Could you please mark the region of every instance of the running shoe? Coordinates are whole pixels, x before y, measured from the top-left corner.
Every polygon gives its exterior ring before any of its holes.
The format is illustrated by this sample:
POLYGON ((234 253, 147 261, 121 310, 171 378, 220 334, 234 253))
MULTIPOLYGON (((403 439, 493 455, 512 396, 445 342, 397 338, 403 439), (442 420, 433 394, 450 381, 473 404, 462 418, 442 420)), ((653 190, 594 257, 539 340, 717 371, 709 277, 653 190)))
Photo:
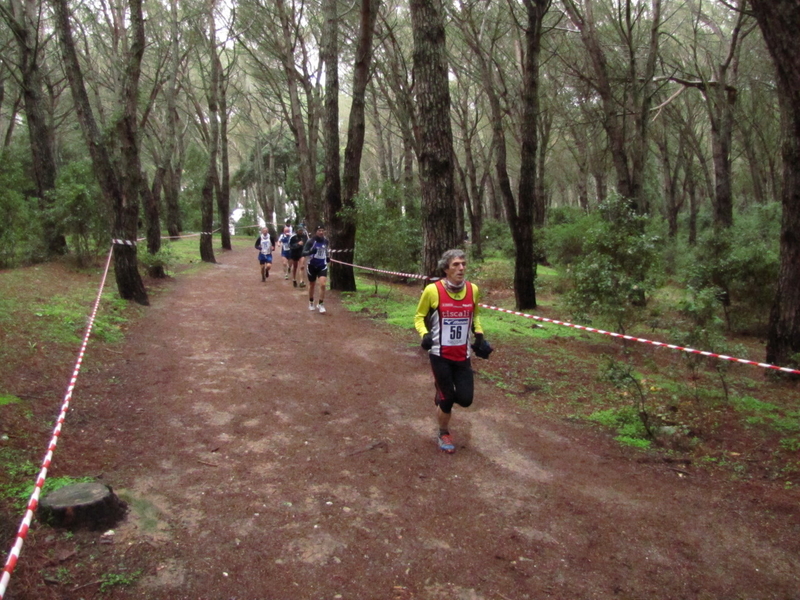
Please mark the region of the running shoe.
POLYGON ((289 278, 289 276, 287 273, 284 278, 286 280, 290 279, 289 278))
POLYGON ((447 434, 439 434, 438 439, 438 443, 440 450, 446 453, 450 454, 454 453, 456 449, 451 436, 448 432, 447 434))
POLYGON ((303 281, 301 281, 299 285, 300 288, 302 288, 306 287, 306 283, 303 281))
POLYGON ((314 311, 315 309, 315 307, 312 301, 311 303, 310 301, 309 305, 309 309, 310 311, 314 311))
POLYGON ((296 280, 294 280, 293 283, 293 287, 296 288, 298 287, 298 285, 296 280))
POLYGON ((270 275, 269 270, 266 270, 265 273, 265 278, 269 278, 270 275))
POLYGON ((318 309, 321 314, 327 313, 324 305, 322 304, 318 304, 318 309))

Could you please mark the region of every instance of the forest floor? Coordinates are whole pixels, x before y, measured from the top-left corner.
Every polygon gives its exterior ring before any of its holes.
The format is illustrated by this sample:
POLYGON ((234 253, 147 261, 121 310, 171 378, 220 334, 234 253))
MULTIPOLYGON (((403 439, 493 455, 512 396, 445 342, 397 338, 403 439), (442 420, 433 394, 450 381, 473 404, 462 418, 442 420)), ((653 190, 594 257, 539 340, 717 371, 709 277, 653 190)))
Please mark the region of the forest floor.
MULTIPOLYGON (((498 343, 490 361, 472 361, 477 374, 474 406, 455 410, 451 425, 458 452, 447 456, 436 449, 432 380, 428 361, 414 333, 344 309, 336 292, 327 294, 327 315, 309 311, 305 290, 293 288, 276 267, 267 282, 261 282, 253 250, 239 246, 217 255, 218 263, 160 283, 149 282, 152 302, 128 328, 122 345, 90 345, 49 475, 90 476, 108 484, 129 504, 128 516, 111 531, 64 531, 37 524, 31 529, 5 599, 9 600, 92 599, 290 600, 297 599, 485 600, 558 599, 800 599, 800 493, 769 478, 732 478, 730 473, 618 445, 604 430, 512 401, 481 370, 496 369, 521 351, 498 343)), ((70 370, 46 355, 22 361, 4 387, 22 398, 59 397, 70 370)), ((31 415, 6 411, 0 430, 9 444, 47 445, 47 427, 22 435, 31 415)), ((595 372, 542 359, 537 366, 543 377, 565 377, 589 390, 597 384, 595 372)), ((0 538, 9 549, 21 514, 0 510, 0 538)), ((585 361, 597 362, 597 352, 585 344, 585 361)))

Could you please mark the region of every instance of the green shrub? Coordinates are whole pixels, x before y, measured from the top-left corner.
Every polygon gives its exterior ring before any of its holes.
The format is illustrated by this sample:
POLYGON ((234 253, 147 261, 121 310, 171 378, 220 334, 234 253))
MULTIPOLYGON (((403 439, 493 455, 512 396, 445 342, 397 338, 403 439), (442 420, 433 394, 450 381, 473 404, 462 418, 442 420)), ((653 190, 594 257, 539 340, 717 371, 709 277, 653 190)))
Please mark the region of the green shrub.
POLYGON ((583 319, 595 317, 610 323, 623 334, 639 317, 646 303, 648 295, 656 286, 660 270, 659 239, 646 231, 647 217, 634 213, 625 199, 616 196, 610 198, 600 206, 599 219, 585 234, 583 254, 568 272, 573 288, 567 293, 567 301, 576 316, 583 319))
POLYGON ((570 266, 580 259, 584 252, 584 245, 589 231, 600 223, 600 217, 598 213, 588 214, 579 209, 558 208, 553 210, 552 214, 548 215, 548 223, 542 233, 542 243, 548 262, 562 268, 570 266))
POLYGON ((482 226, 483 245, 484 253, 490 255, 494 254, 508 259, 514 257, 515 253, 515 247, 509 224, 505 222, 491 219, 486 219, 482 226))
POLYGON ((777 279, 779 266, 779 246, 780 207, 776 202, 769 205, 754 207, 738 215, 734 226, 723 232, 708 231, 701 235, 685 277, 686 286, 694 296, 706 294, 716 298, 716 308, 730 330, 751 330, 755 333, 763 333, 766 327, 770 308, 774 298, 774 286, 777 279))
POLYGON ((43 233, 37 214, 36 199, 28 196, 34 185, 25 175, 25 166, 21 157, 12 150, 3 151, 0 163, 0 268, 9 268, 25 262, 36 262, 44 260, 46 247, 42 242, 43 233))
POLYGON ((111 217, 109 209, 103 199, 89 158, 67 164, 60 169, 55 188, 50 194, 51 206, 50 211, 53 222, 57 222, 68 237, 69 245, 73 250, 79 265, 85 265, 98 248, 104 249, 108 246, 111 217))
POLYGON ((356 207, 354 211, 343 213, 344 218, 356 219, 357 227, 355 263, 370 267, 409 273, 417 273, 421 259, 422 235, 421 225, 418 219, 413 219, 403 215, 393 215, 385 208, 388 195, 400 194, 400 187, 390 183, 378 189, 356 196, 356 207))

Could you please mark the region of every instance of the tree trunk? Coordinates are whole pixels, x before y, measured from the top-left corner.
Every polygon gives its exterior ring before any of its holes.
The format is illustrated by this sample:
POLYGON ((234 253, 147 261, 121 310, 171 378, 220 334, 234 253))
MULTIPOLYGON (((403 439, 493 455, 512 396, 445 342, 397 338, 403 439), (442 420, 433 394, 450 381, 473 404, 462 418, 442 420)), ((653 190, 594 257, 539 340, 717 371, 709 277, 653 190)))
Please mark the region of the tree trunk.
POLYGON ((218 186, 218 178, 217 163, 219 136, 219 122, 218 118, 219 110, 218 102, 220 75, 220 66, 217 53, 216 28, 214 17, 215 0, 209 0, 206 17, 208 27, 210 63, 210 79, 207 92, 208 106, 208 165, 204 183, 201 193, 201 215, 202 231, 200 237, 200 253, 202 262, 216 263, 213 248, 213 234, 214 194, 218 186))
POLYGON ((512 230, 516 249, 514 279, 514 286, 517 310, 533 309, 537 307, 535 288, 536 270, 537 266, 535 253, 534 224, 537 213, 542 224, 544 220, 543 199, 537 197, 538 186, 537 165, 539 146, 538 130, 540 113, 539 104, 539 59, 543 18, 550 4, 550 0, 524 0, 527 16, 525 36, 525 59, 523 73, 523 111, 521 127, 522 145, 520 159, 520 176, 518 192, 518 212, 512 222, 512 230))
MULTIPOLYGON (((339 91, 338 64, 338 29, 337 0, 324 0, 323 5, 324 21, 323 42, 321 54, 325 67, 325 89, 322 124, 325 144, 325 156, 324 161, 325 181, 323 193, 325 216, 330 232, 331 245, 336 249, 342 249, 339 236, 344 220, 340 214, 342 208, 339 143, 339 105, 338 101, 339 91)), ((337 264, 331 263, 331 280, 334 275, 333 271, 337 264)))
MULTIPOLYGON (((163 170, 158 170, 154 178, 152 189, 147 186, 146 178, 143 173, 141 178, 142 184, 142 197, 144 200, 144 208, 146 223, 146 230, 147 246, 149 254, 156 254, 161 248, 160 214, 159 207, 159 199, 161 192, 162 184, 163 170)), ((153 278, 164 278, 166 275, 163 265, 151 265, 149 269, 148 274, 153 278)))
POLYGON ((226 77, 222 70, 219 55, 215 53, 215 59, 218 64, 218 70, 220 74, 219 91, 219 102, 220 122, 219 139, 221 176, 219 182, 219 190, 217 194, 218 213, 221 230, 221 245, 224 250, 232 250, 230 230, 231 223, 230 218, 230 175, 228 139, 228 123, 227 86, 226 77))
POLYGON ((767 362, 797 368, 800 364, 800 57, 797 51, 796 37, 800 27, 800 4, 793 0, 751 0, 752 7, 776 67, 779 92, 781 96, 781 106, 790 127, 786 134, 783 151, 783 183, 782 202, 783 212, 780 242, 780 268, 775 300, 771 310, 766 355, 767 362))
POLYGON ((453 177, 453 142, 450 118, 450 99, 446 57, 444 11, 441 0, 410 0, 410 7, 414 42, 413 69, 418 105, 419 165, 422 203, 423 243, 423 273, 431 276, 439 275, 437 267, 438 260, 445 251, 460 246, 455 225, 457 214, 453 177))
POLYGON ((689 203, 689 225, 688 242, 690 246, 694 246, 697 241, 697 219, 699 210, 698 206, 697 197, 696 181, 693 173, 691 167, 689 167, 686 174, 687 180, 687 187, 690 205, 689 203))
POLYGON ((306 224, 312 227, 319 221, 320 215, 318 207, 318 201, 319 195, 316 182, 316 153, 312 145, 316 139, 316 126, 310 114, 314 107, 309 104, 309 125, 307 129, 303 116, 303 107, 301 102, 298 88, 299 84, 293 51, 291 27, 286 10, 285 0, 275 0, 281 22, 282 36, 282 64, 287 82, 287 90, 290 101, 290 127, 295 143, 299 165, 299 176, 302 198, 301 206, 305 209, 305 214, 311 222, 306 224))
MULTIPOLYGON (((357 226, 355 218, 355 198, 359 191, 361 166, 366 126, 365 116, 366 108, 366 93, 372 59, 373 38, 376 20, 380 5, 380 0, 361 0, 360 25, 354 65, 352 100, 348 124, 348 131, 344 157, 342 207, 347 213, 346 219, 337 214, 332 222, 337 235, 334 246, 343 249, 354 249, 356 240, 357 226)), ((356 283, 352 267, 334 263, 332 267, 331 288, 342 291, 356 291, 356 283)))
POLYGON ((144 50, 144 29, 141 0, 130 0, 130 21, 135 35, 129 52, 122 94, 117 130, 122 148, 121 164, 128 169, 123 173, 116 172, 106 141, 96 123, 84 82, 83 75, 73 39, 67 0, 54 0, 56 27, 61 45, 65 69, 75 103, 76 113, 92 159, 95 173, 104 196, 112 208, 114 216, 112 231, 116 280, 119 293, 122 298, 132 300, 145 305, 149 303, 138 268, 135 242, 138 224, 140 166, 138 159, 138 138, 136 132, 136 104, 141 61, 144 50))
POLYGON ((176 140, 178 128, 177 96, 178 88, 177 80, 180 63, 180 48, 179 44, 177 0, 170 0, 170 31, 171 37, 168 81, 165 92, 166 98, 166 118, 167 130, 165 138, 163 191, 166 208, 166 226, 170 237, 177 239, 182 229, 181 225, 179 204, 180 184, 180 177, 175 168, 176 140))
POLYGON ((41 46, 37 26, 41 16, 36 13, 41 9, 40 3, 30 0, 10 2, 11 12, 2 12, 16 40, 19 53, 19 61, 20 81, 31 150, 31 163, 40 208, 42 212, 43 228, 46 233, 47 254, 51 256, 65 254, 67 250, 67 244, 61 224, 48 215, 48 209, 53 205, 48 194, 55 189, 56 169, 54 146, 55 138, 44 96, 42 76, 39 66, 39 55, 41 46))
POLYGON ((733 113, 736 96, 736 90, 718 89, 723 86, 714 86, 710 93, 713 94, 712 104, 715 112, 711 119, 712 155, 715 177, 715 185, 713 222, 715 227, 719 229, 727 229, 733 225, 733 205, 731 171, 731 152, 733 125, 733 113))

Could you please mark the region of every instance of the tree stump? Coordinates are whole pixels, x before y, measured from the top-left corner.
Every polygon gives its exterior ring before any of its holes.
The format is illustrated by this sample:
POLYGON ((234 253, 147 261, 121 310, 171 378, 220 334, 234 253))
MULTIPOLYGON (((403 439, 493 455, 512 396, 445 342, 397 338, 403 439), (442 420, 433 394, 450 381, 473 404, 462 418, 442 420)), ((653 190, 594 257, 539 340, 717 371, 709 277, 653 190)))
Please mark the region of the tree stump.
POLYGON ((127 504, 116 496, 111 487, 101 483, 95 482, 68 485, 50 493, 41 500, 37 511, 40 520, 56 527, 100 529, 112 527, 124 517, 127 509, 127 504))

